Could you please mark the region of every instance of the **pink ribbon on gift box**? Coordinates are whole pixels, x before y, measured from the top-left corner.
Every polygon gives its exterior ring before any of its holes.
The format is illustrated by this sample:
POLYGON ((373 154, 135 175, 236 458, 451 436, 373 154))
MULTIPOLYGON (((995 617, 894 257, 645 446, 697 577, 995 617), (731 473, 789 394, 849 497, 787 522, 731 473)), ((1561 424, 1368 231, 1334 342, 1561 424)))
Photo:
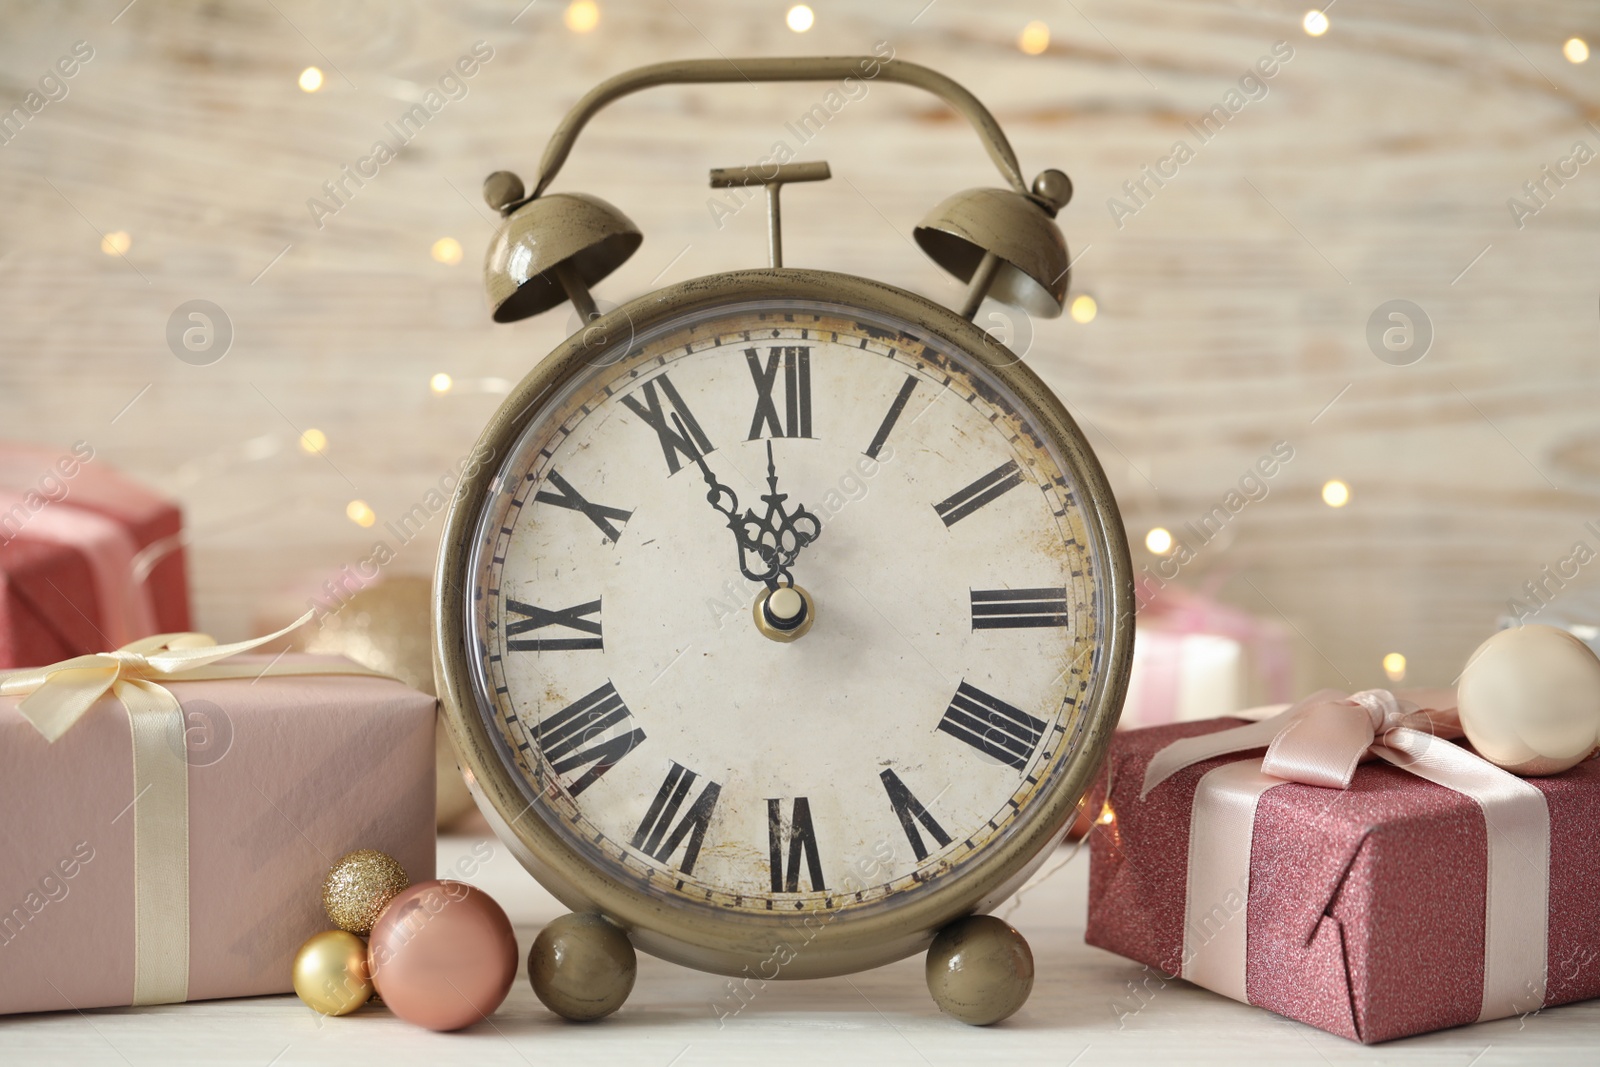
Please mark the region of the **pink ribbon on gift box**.
POLYGON ((1214 933, 1207 926, 1214 904, 1233 895, 1247 900, 1256 807, 1266 790, 1292 782, 1345 790, 1362 761, 1375 758, 1474 799, 1484 814, 1487 836, 1484 981, 1479 1022, 1524 1013, 1542 1007, 1546 983, 1550 837, 1548 808, 1542 792, 1450 740, 1463 736, 1453 690, 1371 690, 1351 694, 1325 689, 1292 706, 1276 706, 1240 713, 1262 721, 1176 741, 1157 752, 1147 767, 1140 798, 1185 767, 1223 755, 1266 747, 1265 757, 1229 763, 1205 773, 1196 787, 1190 826, 1182 978, 1246 1003, 1246 921, 1222 923, 1214 933))

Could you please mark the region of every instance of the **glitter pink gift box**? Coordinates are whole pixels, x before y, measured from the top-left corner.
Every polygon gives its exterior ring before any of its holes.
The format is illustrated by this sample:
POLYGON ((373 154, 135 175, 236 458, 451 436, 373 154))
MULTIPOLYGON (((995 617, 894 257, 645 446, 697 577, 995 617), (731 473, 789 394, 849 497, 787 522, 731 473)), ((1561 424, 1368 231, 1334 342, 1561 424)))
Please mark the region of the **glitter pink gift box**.
MULTIPOLYGON (((1485 817, 1473 799, 1384 763, 1362 763, 1348 791, 1291 782, 1271 789, 1259 801, 1250 848, 1248 893, 1199 908, 1218 923, 1245 922, 1245 987, 1249 1003, 1354 1040, 1371 1043, 1475 1022, 1483 999, 1487 845, 1485 817)), ((1260 760, 1261 751, 1224 756, 1187 767, 1140 799, 1145 769, 1155 753, 1173 741, 1239 725, 1241 720, 1221 719, 1118 733, 1089 804, 1101 816, 1093 840, 1087 941, 1172 976, 1179 975, 1184 955, 1191 814, 1198 780, 1216 767, 1245 758, 1260 760)), ((1556 777, 1526 779, 1545 796, 1551 822, 1545 1008, 1600 995, 1600 763, 1592 759, 1556 777)), ((1212 934, 1210 927, 1188 931, 1191 944, 1212 934)))

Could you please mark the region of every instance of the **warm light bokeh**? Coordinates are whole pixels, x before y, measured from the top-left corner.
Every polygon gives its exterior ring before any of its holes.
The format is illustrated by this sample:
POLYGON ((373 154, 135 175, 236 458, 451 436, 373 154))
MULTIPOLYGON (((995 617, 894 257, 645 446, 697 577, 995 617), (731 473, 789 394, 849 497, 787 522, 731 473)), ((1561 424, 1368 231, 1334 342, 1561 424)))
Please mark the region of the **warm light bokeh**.
POLYGON ((1019 50, 1028 55, 1039 55, 1046 51, 1050 42, 1050 29, 1044 22, 1035 21, 1027 24, 1019 34, 1017 44, 1019 50))
POLYGON ((451 237, 442 237, 433 243, 430 252, 432 258, 438 262, 448 265, 455 265, 461 263, 463 256, 463 249, 459 241, 451 237))

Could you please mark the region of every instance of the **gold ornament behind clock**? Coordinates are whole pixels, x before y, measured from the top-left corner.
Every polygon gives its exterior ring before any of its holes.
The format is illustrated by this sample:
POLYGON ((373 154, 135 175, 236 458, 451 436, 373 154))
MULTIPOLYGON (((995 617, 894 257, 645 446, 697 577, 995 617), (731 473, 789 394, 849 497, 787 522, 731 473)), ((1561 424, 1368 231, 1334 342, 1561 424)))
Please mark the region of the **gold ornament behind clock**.
MULTIPOLYGON (((969 321, 987 296, 1053 318, 1068 292, 1067 247, 1052 218, 1072 193, 1065 174, 1047 170, 1029 186, 993 116, 961 86, 922 66, 870 58, 703 60, 639 68, 602 83, 575 106, 551 139, 532 190, 506 171, 489 176, 485 197, 506 219, 487 256, 486 280, 495 319, 512 322, 571 300, 585 325, 528 373, 479 438, 492 462, 457 489, 435 581, 436 671, 448 722, 486 816, 528 869, 572 911, 605 918, 562 930, 569 943, 615 927, 638 949, 709 971, 793 979, 848 973, 929 949, 928 986, 944 1009, 970 1023, 994 1022, 1020 1007, 1032 984, 1032 958, 1017 931, 984 915, 1021 885, 1061 838, 1114 726, 1129 673, 1133 610, 1129 557, 1115 503, 1093 453, 1060 402, 1019 358, 969 321), (780 188, 830 177, 827 163, 798 162, 712 170, 712 185, 763 187, 769 211, 769 266, 692 279, 599 314, 589 292, 639 247, 640 231, 618 210, 593 195, 547 191, 584 125, 607 103, 642 88, 673 83, 846 79, 901 82, 936 93, 970 121, 1009 187, 956 193, 914 230, 919 246, 969 286, 959 314, 885 283, 782 264, 780 188)), ((533 968, 545 1003, 620 1004, 633 974, 615 964, 564 977, 552 957, 533 968)), ((573 959, 618 960, 603 938, 573 959)))

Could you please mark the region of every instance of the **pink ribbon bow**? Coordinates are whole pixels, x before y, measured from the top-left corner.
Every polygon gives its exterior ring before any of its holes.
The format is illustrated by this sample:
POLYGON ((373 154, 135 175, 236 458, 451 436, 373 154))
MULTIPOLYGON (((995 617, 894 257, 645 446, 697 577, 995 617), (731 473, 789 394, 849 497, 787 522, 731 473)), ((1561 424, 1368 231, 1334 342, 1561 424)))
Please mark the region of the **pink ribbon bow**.
POLYGON ((1242 713, 1242 718, 1269 716, 1242 726, 1175 741, 1157 752, 1147 766, 1140 799, 1183 768, 1223 755, 1266 747, 1262 760, 1247 759, 1212 769, 1198 781, 1192 808, 1187 881, 1183 977, 1246 1003, 1246 923, 1234 923, 1212 938, 1190 936, 1204 925, 1206 908, 1238 886, 1247 900, 1255 809, 1265 791, 1290 782, 1339 789, 1348 788, 1360 762, 1378 757, 1408 772, 1473 799, 1482 810, 1487 828, 1484 982, 1480 1021, 1537 1009, 1543 1002, 1546 974, 1550 816, 1542 792, 1452 741, 1463 734, 1453 690, 1371 690, 1348 695, 1325 689, 1292 706, 1275 706, 1242 713))
POLYGON ((1268 719, 1239 727, 1176 741, 1158 752, 1146 769, 1141 798, 1167 778, 1186 767, 1217 756, 1264 747, 1268 750, 1261 764, 1262 773, 1288 781, 1344 789, 1350 785, 1356 766, 1368 757, 1379 757, 1452 789, 1451 782, 1440 779, 1468 772, 1484 762, 1456 745, 1439 743, 1462 735, 1454 692, 1447 689, 1402 690, 1400 694, 1381 689, 1366 690, 1348 696, 1328 688, 1280 711, 1279 706, 1243 713, 1247 716, 1278 711, 1268 719))

